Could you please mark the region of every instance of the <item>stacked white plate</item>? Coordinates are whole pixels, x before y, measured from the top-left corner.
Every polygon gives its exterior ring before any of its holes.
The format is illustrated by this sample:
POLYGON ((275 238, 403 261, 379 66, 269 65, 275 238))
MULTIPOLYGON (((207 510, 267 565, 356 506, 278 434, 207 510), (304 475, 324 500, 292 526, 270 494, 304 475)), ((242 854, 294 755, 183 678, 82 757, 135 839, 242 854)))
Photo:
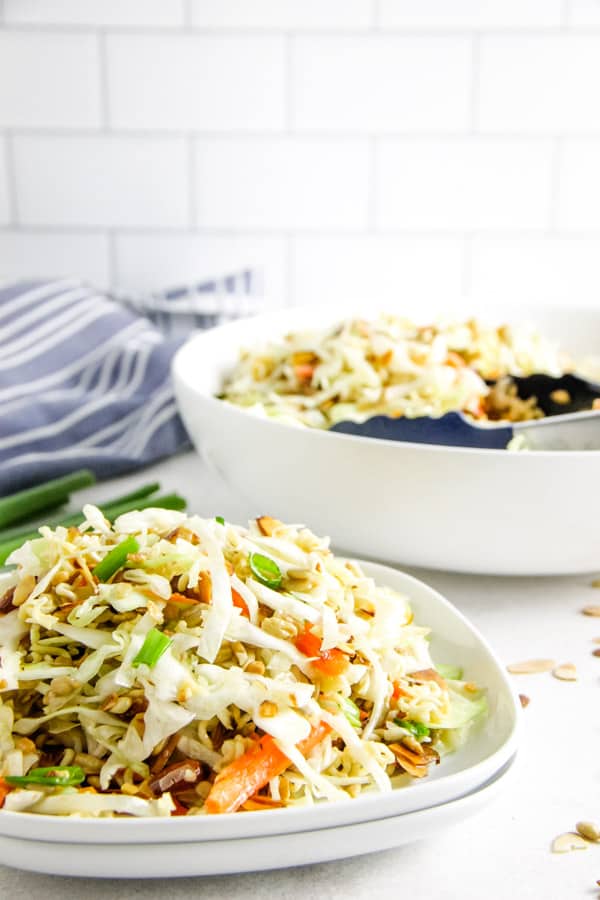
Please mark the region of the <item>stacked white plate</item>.
POLYGON ((324 803, 302 808, 169 819, 89 819, 73 817, 54 817, 0 811, 0 863, 38 872, 92 877, 166 877, 217 874, 280 868, 335 859, 381 850, 416 840, 478 812, 503 788, 515 755, 518 702, 501 664, 476 629, 441 595, 413 577, 380 565, 362 563, 367 574, 410 597, 416 621, 432 628, 431 653, 435 662, 463 666, 465 677, 487 688, 490 713, 472 732, 462 749, 444 758, 430 776, 385 795, 370 793, 342 803, 324 803))

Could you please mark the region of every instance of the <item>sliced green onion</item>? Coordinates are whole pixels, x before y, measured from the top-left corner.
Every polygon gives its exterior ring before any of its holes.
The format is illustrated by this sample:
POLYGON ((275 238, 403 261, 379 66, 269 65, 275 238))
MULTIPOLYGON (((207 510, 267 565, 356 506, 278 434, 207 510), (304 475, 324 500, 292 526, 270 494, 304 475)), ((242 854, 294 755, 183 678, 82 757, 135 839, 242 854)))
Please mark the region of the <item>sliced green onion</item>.
POLYGON ((342 712, 349 722, 354 728, 361 729, 360 711, 356 704, 351 699, 342 697, 338 699, 339 705, 342 712))
POLYGON ((101 562, 96 565, 92 570, 92 574, 97 578, 99 582, 107 582, 118 571, 126 564, 129 555, 138 552, 139 548, 139 544, 135 537, 129 536, 110 551, 101 562))
MULTIPOLYGON (((140 511, 147 508, 158 508, 171 509, 180 511, 186 509, 187 501, 178 494, 174 493, 146 499, 135 500, 112 506, 108 504, 100 505, 99 509, 109 520, 113 521, 123 514, 133 511, 140 511)), ((0 565, 4 564, 11 553, 27 541, 36 539, 40 537, 38 530, 28 530, 9 535, 0 534, 0 565)), ((86 519, 81 513, 77 513, 60 520, 46 523, 50 528, 78 526, 86 519)))
POLYGON ((441 676, 449 680, 462 680, 463 676, 463 668, 456 666, 439 664, 435 667, 441 676))
POLYGON ((52 767, 35 768, 30 770, 28 774, 23 776, 4 776, 4 780, 10 784, 18 786, 34 784, 54 786, 69 786, 81 784, 85 778, 85 773, 80 766, 56 766, 52 767))
POLYGON ((270 588, 276 589, 280 587, 282 582, 282 574, 277 564, 271 559, 259 553, 251 553, 249 557, 249 564, 252 572, 259 582, 270 588))
POLYGON ((215 519, 219 524, 224 525, 225 525, 225 521, 224 517, 220 516, 216 516, 215 519))
POLYGON ((71 492, 95 484, 96 478, 90 470, 82 469, 68 475, 48 481, 31 488, 20 491, 9 496, 0 499, 0 529, 34 517, 37 514, 61 505, 67 501, 71 492))
POLYGON ((131 663, 135 667, 144 664, 151 668, 156 664, 172 643, 172 639, 168 637, 157 629, 153 627, 147 634, 143 644, 138 653, 131 663))
POLYGON ((398 719, 398 718, 393 721, 414 736, 418 741, 430 735, 430 729, 422 723, 416 721, 405 719, 398 719))

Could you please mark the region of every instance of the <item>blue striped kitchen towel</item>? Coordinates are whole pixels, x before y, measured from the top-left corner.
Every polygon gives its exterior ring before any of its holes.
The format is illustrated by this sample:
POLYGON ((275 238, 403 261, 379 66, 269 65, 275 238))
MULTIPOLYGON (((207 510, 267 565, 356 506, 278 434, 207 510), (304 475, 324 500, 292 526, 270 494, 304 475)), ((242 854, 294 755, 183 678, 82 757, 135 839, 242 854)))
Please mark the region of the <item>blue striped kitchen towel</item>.
POLYGON ((170 363, 175 350, 195 328, 208 327, 251 312, 258 301, 254 273, 246 271, 221 279, 150 296, 131 297, 109 296, 73 278, 46 283, 32 282, 0 287, 0 495, 87 466, 100 478, 110 477, 170 455, 188 446, 188 439, 176 409, 170 376, 170 363))

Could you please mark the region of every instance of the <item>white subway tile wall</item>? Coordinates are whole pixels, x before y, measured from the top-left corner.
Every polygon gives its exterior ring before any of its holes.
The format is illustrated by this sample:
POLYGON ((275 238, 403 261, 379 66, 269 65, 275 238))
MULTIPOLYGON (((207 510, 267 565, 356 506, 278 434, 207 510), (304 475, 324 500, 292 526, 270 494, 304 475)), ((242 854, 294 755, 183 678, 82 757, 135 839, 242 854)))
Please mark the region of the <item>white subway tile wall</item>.
POLYGON ((380 0, 381 22, 384 27, 394 28, 445 29, 484 28, 557 27, 562 23, 563 4, 562 0, 380 0))
POLYGON ((315 36, 294 38, 291 50, 292 83, 291 94, 291 119, 297 131, 325 131, 365 133, 398 132, 464 131, 469 125, 472 73, 472 49, 468 37, 398 37, 378 34, 367 36, 315 36))
POLYGON ((600 285, 600 0, 168 0, 0 0, 0 279, 78 274, 100 286, 135 292, 162 288, 242 268, 257 268, 272 304, 371 301, 399 305, 404 297, 434 295, 442 307, 464 293, 497 299, 599 303, 600 285))
POLYGON ((162 131, 282 131, 285 119, 284 74, 284 38, 276 36, 257 36, 253 37, 152 34, 148 35, 108 35, 107 40, 107 56, 109 123, 113 129, 148 129, 162 131))
POLYGON ((368 217, 368 196, 370 163, 368 142, 364 139, 341 141, 336 138, 237 138, 199 140, 196 150, 196 198, 197 224, 204 228, 307 229, 311 230, 336 229, 343 231, 366 229, 368 217))
POLYGON ((403 140, 396 138, 382 139, 377 149, 376 184, 376 222, 382 229, 466 231, 472 230, 544 228, 549 218, 552 178, 552 146, 550 141, 478 138, 450 138, 403 140))
POLYGON ((189 209, 189 183, 186 165, 186 145, 182 138, 153 137, 139 141, 134 138, 119 136, 28 136, 13 137, 13 146, 18 220, 25 225, 40 226, 168 227, 184 227, 190 224, 189 209))
POLYGON ((13 128, 98 128, 101 122, 100 65, 97 36, 89 34, 53 33, 50 40, 44 32, 0 31, 0 127, 13 128))

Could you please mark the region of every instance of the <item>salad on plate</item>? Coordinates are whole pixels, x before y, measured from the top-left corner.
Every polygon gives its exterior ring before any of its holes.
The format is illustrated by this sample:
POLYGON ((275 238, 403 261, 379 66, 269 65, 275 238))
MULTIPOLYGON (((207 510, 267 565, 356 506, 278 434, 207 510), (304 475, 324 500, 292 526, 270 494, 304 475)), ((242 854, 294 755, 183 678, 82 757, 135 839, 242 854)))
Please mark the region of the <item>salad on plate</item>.
POLYGON ((14 567, 0 576, 0 804, 3 810, 61 816, 171 816, 216 814, 308 805, 322 801, 346 801, 368 791, 390 792, 424 776, 469 737, 470 728, 486 714, 485 689, 465 679, 459 667, 438 664, 431 659, 426 623, 414 621, 409 599, 366 576, 358 563, 333 556, 327 541, 299 525, 288 525, 264 515, 245 528, 168 509, 151 508, 124 513, 111 523, 95 506, 87 505, 79 527, 40 527, 40 535, 14 551, 7 562, 14 567))

